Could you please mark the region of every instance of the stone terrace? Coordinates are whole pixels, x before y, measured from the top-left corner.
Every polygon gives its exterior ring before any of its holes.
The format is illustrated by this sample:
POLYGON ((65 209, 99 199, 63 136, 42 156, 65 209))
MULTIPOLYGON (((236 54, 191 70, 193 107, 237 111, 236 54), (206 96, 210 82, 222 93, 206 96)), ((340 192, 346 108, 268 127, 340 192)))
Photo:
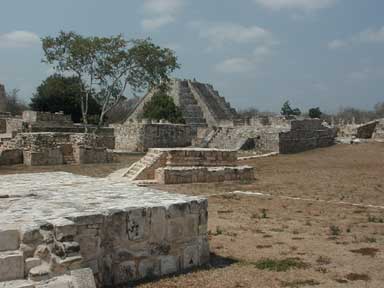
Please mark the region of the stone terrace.
POLYGON ((152 276, 157 276, 180 272, 205 263, 209 258, 209 250, 207 236, 207 199, 167 193, 136 186, 123 182, 111 182, 106 179, 98 179, 61 172, 54 173, 6 175, 0 177, 0 260, 0 281, 28 279, 33 283, 66 274, 80 267, 88 267, 92 269, 98 286, 110 286, 130 283, 136 280, 152 276), (17 263, 12 271, 4 269, 13 263, 17 263))

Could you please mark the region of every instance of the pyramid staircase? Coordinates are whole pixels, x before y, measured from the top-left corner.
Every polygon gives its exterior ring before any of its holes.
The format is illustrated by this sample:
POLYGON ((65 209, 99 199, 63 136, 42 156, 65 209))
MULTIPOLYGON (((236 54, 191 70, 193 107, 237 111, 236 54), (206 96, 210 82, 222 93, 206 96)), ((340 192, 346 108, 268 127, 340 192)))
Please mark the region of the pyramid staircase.
POLYGON ((187 81, 180 81, 178 89, 180 94, 179 101, 180 108, 182 112, 183 116, 187 124, 200 125, 205 125, 207 124, 202 111, 191 91, 187 81))

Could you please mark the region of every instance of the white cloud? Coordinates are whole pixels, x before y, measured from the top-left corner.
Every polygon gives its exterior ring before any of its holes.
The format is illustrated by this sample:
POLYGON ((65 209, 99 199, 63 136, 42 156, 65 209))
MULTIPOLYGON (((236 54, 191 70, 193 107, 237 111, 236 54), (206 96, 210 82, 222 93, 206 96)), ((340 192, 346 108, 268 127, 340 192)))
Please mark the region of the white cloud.
POLYGON ((143 10, 145 17, 141 22, 143 29, 148 30, 155 30, 160 28, 168 24, 175 22, 177 17, 180 13, 184 5, 184 0, 144 0, 143 6, 143 10))
POLYGON ((380 27, 382 28, 374 29, 367 29, 352 36, 345 40, 339 39, 334 40, 329 43, 328 46, 331 49, 336 49, 354 45, 363 44, 367 44, 384 43, 384 26, 380 27))
POLYGON ((253 63, 249 62, 249 58, 236 57, 238 58, 228 58, 216 65, 216 70, 223 73, 241 73, 253 71, 254 67, 253 63))
POLYGON ((267 46, 260 46, 255 48, 252 54, 248 56, 242 57, 238 57, 228 58, 217 64, 215 68, 218 72, 225 73, 244 73, 254 71, 272 52, 271 47, 267 46))
POLYGON ((334 40, 328 43, 328 48, 333 49, 338 49, 344 47, 348 45, 345 41, 341 40, 334 40))
POLYGON ((252 43, 256 43, 265 45, 270 46, 278 43, 274 38, 271 32, 265 29, 258 26, 250 26, 248 27, 233 23, 215 23, 195 22, 190 24, 191 26, 198 29, 200 38, 207 39, 210 44, 210 48, 215 48, 222 47, 230 43, 241 44, 252 43))
POLYGON ((272 10, 291 9, 301 10, 306 11, 310 11, 327 8, 333 5, 338 0, 253 0, 254 2, 272 10))
POLYGON ((18 48, 29 47, 39 43, 40 39, 37 34, 27 31, 13 31, 8 33, 0 34, 0 48, 18 48))
POLYGON ((162 16, 155 18, 153 18, 143 19, 141 23, 143 28, 146 30, 155 30, 161 28, 161 27, 166 25, 175 21, 174 17, 167 15, 169 16, 162 16))

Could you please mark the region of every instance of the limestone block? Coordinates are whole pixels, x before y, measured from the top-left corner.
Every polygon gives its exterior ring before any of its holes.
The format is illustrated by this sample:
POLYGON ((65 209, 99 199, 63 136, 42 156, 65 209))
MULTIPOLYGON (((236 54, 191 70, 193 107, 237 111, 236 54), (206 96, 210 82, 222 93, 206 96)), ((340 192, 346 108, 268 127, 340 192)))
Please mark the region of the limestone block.
POLYGON ((166 211, 165 207, 154 207, 152 208, 151 209, 151 216, 150 220, 151 224, 150 229, 150 242, 160 243, 164 240, 167 234, 167 226, 166 211))
POLYGON ((71 271, 72 282, 73 288, 96 288, 96 285, 93 273, 91 269, 87 268, 88 269, 83 269, 75 270, 71 271))
POLYGON ((187 216, 186 215, 185 220, 184 237, 189 238, 193 238, 191 237, 197 236, 198 232, 198 228, 199 216, 194 214, 192 214, 187 216))
POLYGON ((160 259, 161 271, 161 275, 166 275, 176 273, 179 271, 179 257, 173 256, 161 256, 160 259))
POLYGON ((33 243, 36 244, 40 243, 43 239, 43 237, 40 232, 40 227, 37 225, 25 225, 20 228, 21 241, 25 244, 29 244, 33 243))
POLYGON ((199 255, 200 265, 203 264, 208 263, 209 261, 210 255, 210 251, 209 242, 207 236, 202 236, 204 237, 200 237, 198 241, 199 255))
POLYGON ((136 209, 128 211, 127 226, 128 236, 129 240, 135 241, 139 241, 144 239, 145 237, 146 225, 146 219, 147 213, 146 209, 140 208, 142 209, 136 209))
POLYGON ((50 222, 54 225, 55 236, 58 241, 69 240, 73 239, 73 238, 77 233, 77 228, 74 222, 70 220, 63 218, 59 218, 61 219, 56 219, 50 222))
POLYGON ((113 268, 114 281, 115 285, 124 284, 128 283, 137 279, 137 269, 135 261, 127 261, 117 264, 113 268))
POLYGON ((157 276, 161 275, 160 274, 160 261, 157 259, 145 259, 141 260, 138 266, 138 271, 140 279, 141 278, 149 278, 157 276))
POLYGON ((23 255, 21 251, 9 251, 5 252, 0 252, 0 282, 3 281, 16 280, 25 278, 24 277, 24 260, 23 255))
POLYGON ((41 259, 39 258, 27 258, 25 261, 25 274, 28 274, 31 269, 33 268, 41 265, 41 259))
POLYGON ((19 248, 19 231, 16 229, 11 228, 13 227, 6 228, 8 227, 0 227, 0 251, 2 251, 15 250, 19 248))
POLYGON ((84 259, 86 261, 100 257, 102 251, 100 246, 101 244, 101 240, 99 236, 85 235, 81 234, 81 235, 76 236, 74 240, 80 245, 80 253, 84 259))
POLYGON ((194 245, 193 245, 185 248, 183 252, 183 269, 187 270, 199 265, 199 251, 198 246, 194 245))
POLYGON ((35 285, 37 286, 34 287, 39 288, 72 288, 71 277, 66 275, 64 276, 56 277, 42 282, 35 285))
POLYGON ((170 219, 168 223, 167 232, 167 240, 171 242, 181 240, 183 239, 184 231, 184 224, 185 226, 184 219, 182 218, 177 218, 175 219, 170 219))
POLYGON ((102 224, 104 220, 104 216, 101 214, 91 214, 87 215, 81 215, 73 217, 71 217, 74 223, 75 221, 76 225, 87 225, 98 224, 102 224))
POLYGON ((33 283, 34 282, 32 282, 28 280, 12 280, 14 281, 0 282, 0 288, 33 288, 35 287, 33 283))

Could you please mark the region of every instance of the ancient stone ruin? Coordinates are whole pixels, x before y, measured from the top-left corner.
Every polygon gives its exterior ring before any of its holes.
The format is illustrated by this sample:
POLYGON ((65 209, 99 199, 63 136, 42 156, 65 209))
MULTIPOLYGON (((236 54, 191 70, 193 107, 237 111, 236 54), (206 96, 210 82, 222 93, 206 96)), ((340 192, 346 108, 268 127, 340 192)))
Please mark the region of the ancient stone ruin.
POLYGON ((129 181, 137 181, 141 183, 178 184, 184 183, 209 182, 217 182, 241 180, 254 180, 254 168, 249 166, 237 166, 237 152, 232 150, 207 149, 201 148, 156 148, 154 149, 149 149, 148 153, 140 160, 127 168, 117 171, 109 176, 113 179, 125 179, 129 181))
POLYGON ((383 142, 384 140, 384 118, 380 119, 379 119, 377 124, 375 130, 373 137, 374 140, 376 141, 383 142))
POLYGON ((22 117, 13 117, 8 114, 0 115, 0 165, 21 164, 29 165, 33 166, 38 165, 49 165, 99 163, 105 163, 111 161, 112 156, 108 153, 107 149, 114 149, 114 140, 113 129, 106 128, 100 129, 96 133, 84 133, 84 129, 81 125, 76 125, 71 121, 70 116, 59 113, 55 113, 28 111, 24 111, 22 117))
POLYGON ((317 119, 293 120, 287 120, 280 117, 274 117, 265 121, 253 121, 252 124, 229 127, 216 127, 210 130, 208 134, 197 142, 197 145, 204 147, 249 151, 260 154, 274 152, 285 154, 290 153, 296 153, 321 147, 326 147, 334 144, 336 134, 336 130, 323 125, 321 120, 317 119))
MULTIPOLYGON (((187 125, 195 127, 202 126, 222 126, 237 118, 236 110, 231 107, 229 103, 225 101, 225 98, 220 96, 218 92, 214 89, 212 85, 189 80, 185 80, 173 79, 170 84, 170 90, 169 94, 173 99, 175 103, 181 110, 187 125)), ((146 102, 150 101, 155 91, 150 91, 147 95, 143 97, 134 110, 128 117, 127 122, 137 120, 142 117, 143 109, 146 102)))
POLYGON ((99 287, 114 287, 118 285, 129 285, 140 279, 178 273, 205 264, 209 259, 209 250, 207 234, 207 200, 202 198, 171 194, 133 185, 123 182, 79 176, 61 172, 56 173, 26 174, 0 176, 0 287, 95 287, 94 282, 99 287), (75 286, 79 274, 86 278, 91 286, 75 286), (89 270, 77 270, 82 268, 89 270))
POLYGON ((376 129, 376 127, 379 123, 379 121, 378 120, 374 120, 366 123, 360 124, 353 124, 355 123, 347 124, 339 124, 337 128, 338 128, 338 134, 337 136, 341 138, 348 138, 353 139, 351 138, 366 139, 372 139, 376 129))

